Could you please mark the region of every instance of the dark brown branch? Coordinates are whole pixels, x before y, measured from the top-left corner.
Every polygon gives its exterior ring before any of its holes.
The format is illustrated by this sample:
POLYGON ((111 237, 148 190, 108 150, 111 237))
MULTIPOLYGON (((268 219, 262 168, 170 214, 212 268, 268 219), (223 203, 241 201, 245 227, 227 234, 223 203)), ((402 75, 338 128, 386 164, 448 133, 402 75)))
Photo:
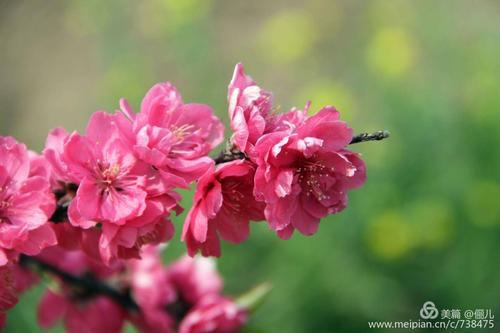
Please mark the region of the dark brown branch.
POLYGON ((361 133, 354 136, 349 144, 353 144, 362 142, 373 141, 377 141, 382 140, 387 138, 391 135, 388 131, 384 130, 383 131, 379 131, 372 133, 361 133))
POLYGON ((229 150, 223 150, 218 156, 214 158, 215 165, 216 164, 218 164, 233 161, 233 160, 244 159, 246 158, 246 156, 243 152, 236 150, 227 151, 229 150))
POLYGON ((107 296, 125 308, 132 311, 140 311, 139 307, 131 296, 129 292, 122 292, 114 288, 102 281, 89 275, 79 276, 73 275, 58 268, 37 258, 24 255, 20 255, 20 264, 25 267, 32 269, 49 273, 56 276, 66 284, 73 287, 87 297, 99 295, 107 296))
MULTIPOLYGON (((243 152, 228 146, 216 157, 214 158, 215 164, 218 164, 228 162, 235 160, 248 158, 243 152)), ((362 142, 375 141, 379 141, 388 138, 390 135, 389 131, 384 130, 371 133, 361 133, 354 136, 349 144, 354 144, 362 142)))

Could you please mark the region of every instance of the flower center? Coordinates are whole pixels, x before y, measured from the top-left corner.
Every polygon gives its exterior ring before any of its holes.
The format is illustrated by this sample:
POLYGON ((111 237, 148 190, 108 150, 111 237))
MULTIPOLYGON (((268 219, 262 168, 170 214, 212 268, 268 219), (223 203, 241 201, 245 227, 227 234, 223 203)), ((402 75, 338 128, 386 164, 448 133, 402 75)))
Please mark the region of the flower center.
POLYGON ((224 205, 229 208, 235 213, 239 213, 242 209, 242 205, 244 205, 245 194, 241 192, 241 188, 244 184, 241 179, 240 182, 234 180, 230 180, 226 181, 222 184, 222 192, 224 199, 224 205))
POLYGON ((135 245, 138 249, 144 245, 148 244, 155 241, 159 239, 160 235, 159 231, 156 229, 153 230, 143 235, 138 237, 135 245))
POLYGON ((10 205, 10 202, 6 201, 1 201, 0 204, 0 210, 6 209, 6 208, 10 207, 11 203, 10 205))
POLYGON ((8 223, 9 221, 5 214, 4 210, 8 209, 11 205, 11 203, 7 201, 3 200, 5 201, 0 201, 0 224, 3 223, 8 223))
POLYGON ((113 181, 119 173, 120 171, 120 167, 118 164, 114 164, 103 171, 102 174, 103 178, 107 181, 113 181))
POLYGON ((322 200, 329 199, 329 195, 325 194, 325 186, 321 180, 322 178, 331 177, 334 171, 334 167, 327 167, 323 164, 319 162, 306 161, 301 167, 297 168, 298 175, 298 179, 302 189, 303 189, 308 197, 312 195, 318 200, 322 200))
POLYGON ((118 164, 109 165, 98 163, 97 172, 98 170, 98 178, 99 182, 105 189, 109 189, 111 187, 115 186, 116 181, 120 173, 120 165, 118 164))
POLYGON ((191 125, 185 124, 179 127, 178 127, 174 125, 171 128, 172 131, 176 138, 180 141, 184 139, 187 135, 191 133, 190 131, 194 128, 194 125, 191 125))

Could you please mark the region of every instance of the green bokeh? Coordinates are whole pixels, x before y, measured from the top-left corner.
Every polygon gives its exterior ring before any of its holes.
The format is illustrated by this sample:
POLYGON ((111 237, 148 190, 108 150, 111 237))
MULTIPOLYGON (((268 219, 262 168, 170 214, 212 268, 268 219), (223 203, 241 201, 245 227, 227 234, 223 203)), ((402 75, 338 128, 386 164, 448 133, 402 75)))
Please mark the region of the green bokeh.
MULTIPOLYGON (((249 73, 265 88, 275 92, 275 103, 285 110, 312 100, 312 112, 326 104, 338 105, 342 115, 357 132, 387 129, 393 134, 386 142, 358 144, 351 148, 362 153, 368 168, 368 183, 351 194, 348 209, 323 221, 318 234, 308 238, 297 234, 290 241, 282 241, 272 234, 264 223, 254 223, 249 241, 238 246, 225 244, 219 264, 229 294, 238 294, 262 281, 271 281, 275 288, 265 304, 252 316, 250 324, 258 332, 367 332, 367 320, 417 320, 420 306, 430 299, 439 307, 452 309, 487 308, 500 315, 500 290, 498 256, 500 248, 500 75, 500 5, 498 1, 442 0, 396 1, 209 1, 205 0, 99 1, 5 1, 0 1, 0 135, 12 135, 39 152, 49 129, 60 125, 70 130, 83 130, 90 114, 97 109, 115 110, 119 97, 127 97, 136 109, 145 91, 156 82, 170 80, 181 90, 184 100, 210 104, 227 125, 226 89, 235 63, 242 61, 249 73)), ((36 304, 42 291, 40 286, 24 295, 19 305, 9 314, 7 332, 40 332, 36 322, 36 304)), ((174 259, 185 250, 177 235, 164 254, 167 262, 174 259)), ((180 231, 183 215, 174 221, 180 231)), ((184 205, 189 208, 189 192, 184 205)), ((62 332, 60 327, 49 332, 62 332)))

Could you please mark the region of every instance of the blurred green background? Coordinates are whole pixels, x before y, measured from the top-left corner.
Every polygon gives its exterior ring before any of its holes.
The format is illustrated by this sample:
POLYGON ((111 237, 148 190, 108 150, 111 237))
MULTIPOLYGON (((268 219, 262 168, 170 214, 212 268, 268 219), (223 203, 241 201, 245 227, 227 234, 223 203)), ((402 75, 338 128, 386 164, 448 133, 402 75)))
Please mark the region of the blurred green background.
MULTIPOLYGON (((137 110, 141 97, 156 82, 170 80, 181 90, 185 101, 210 104, 227 124, 226 90, 235 64, 241 60, 259 85, 275 93, 275 101, 285 110, 312 100, 313 111, 326 104, 334 104, 356 132, 388 129, 393 136, 387 141, 361 144, 351 147, 362 153, 368 167, 368 180, 363 189, 352 192, 348 209, 323 221, 318 234, 310 238, 296 234, 290 241, 281 241, 262 223, 253 225, 251 239, 238 247, 225 244, 219 266, 226 280, 226 292, 235 295, 262 281, 271 281, 275 288, 265 304, 251 317, 249 332, 367 332, 367 320, 416 320, 423 302, 433 300, 439 308, 458 309, 488 308, 500 316, 500 182, 500 2, 459 0, 312 1, 214 1, 206 0, 98 1, 4 1, 0 2, 0 135, 12 135, 40 152, 48 130, 59 125, 71 130, 83 130, 90 114, 98 109, 115 110, 120 97, 127 97, 137 110)), ((30 291, 10 314, 7 332, 39 332, 35 319, 35 307, 41 288, 30 291)), ((178 234, 165 253, 166 261, 176 258, 184 249, 178 234)), ((174 221, 180 230, 184 215, 174 221)), ((189 207, 189 192, 183 202, 189 207)))

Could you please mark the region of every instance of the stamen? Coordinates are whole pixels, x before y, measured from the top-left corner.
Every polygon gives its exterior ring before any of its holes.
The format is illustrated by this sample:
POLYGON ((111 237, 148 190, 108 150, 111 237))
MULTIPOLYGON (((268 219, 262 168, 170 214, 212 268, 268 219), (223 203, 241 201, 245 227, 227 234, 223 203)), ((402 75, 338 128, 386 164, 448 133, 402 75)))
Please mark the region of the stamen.
POLYGON ((185 124, 177 128, 175 125, 171 127, 171 129, 173 133, 176 137, 177 139, 181 140, 190 133, 190 129, 191 131, 195 126, 191 124, 185 124))

